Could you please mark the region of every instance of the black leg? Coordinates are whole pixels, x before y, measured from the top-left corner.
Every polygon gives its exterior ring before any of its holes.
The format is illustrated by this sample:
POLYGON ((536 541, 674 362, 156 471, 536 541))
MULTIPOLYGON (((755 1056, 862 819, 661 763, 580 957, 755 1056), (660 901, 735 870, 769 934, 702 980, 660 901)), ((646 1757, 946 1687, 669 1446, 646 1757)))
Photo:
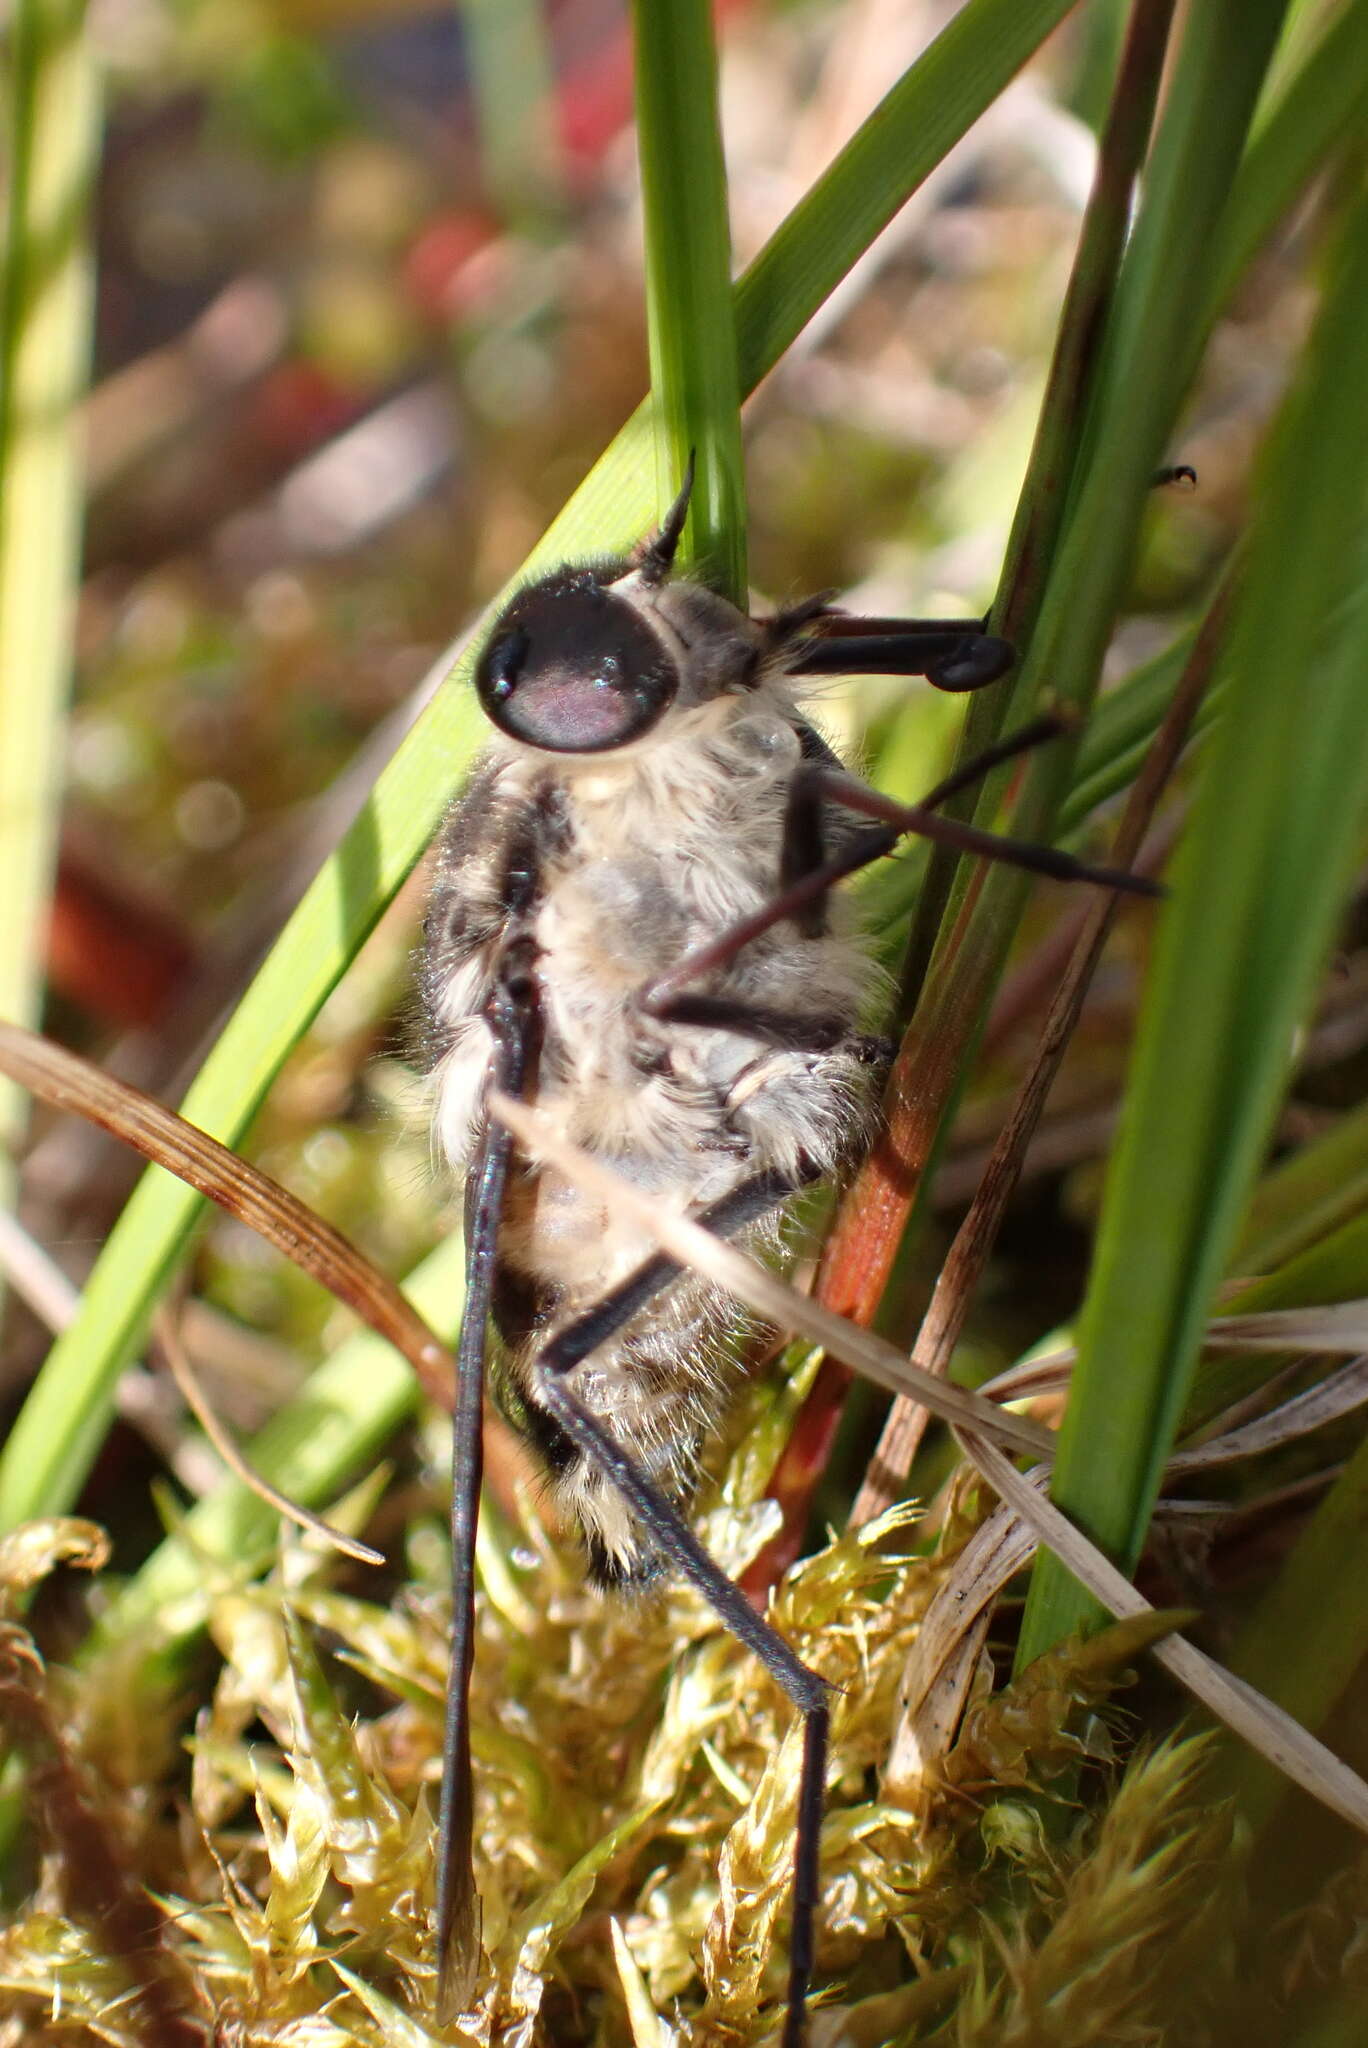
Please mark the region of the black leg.
MULTIPOLYGON (((681 1263, 663 1252, 650 1257, 591 1308, 560 1331, 540 1355, 539 1366, 546 1371, 561 1374, 574 1367, 651 1302, 683 1271, 681 1263)), ((716 1235, 730 1237, 822 1176, 815 1167, 796 1178, 772 1169, 756 1174, 704 1209, 696 1220, 716 1235)))
MULTIPOLYGON (((577 1401, 568 1377, 576 1366, 658 1296, 682 1270, 678 1261, 658 1253, 557 1335, 534 1362, 533 1395, 591 1464, 619 1489, 666 1563, 696 1587, 731 1633, 758 1656, 804 1718, 805 1727, 796 1834, 790 1968, 784 2048, 803 2048, 805 1999, 813 1964, 813 1930, 819 1894, 819 1852, 828 1728, 826 1684, 808 1669, 710 1558, 678 1511, 656 1491, 634 1462, 577 1401)), ((698 1220, 720 1236, 731 1236, 819 1176, 815 1170, 796 1180, 773 1169, 755 1175, 702 1211, 698 1220)))
POLYGON ((833 1014, 798 1015, 726 997, 674 993, 658 1004, 647 1005, 652 1016, 679 1024, 739 1033, 785 1050, 829 1052, 851 1035, 847 1021, 833 1014))
POLYGON ((959 693, 975 690, 1000 679, 1014 665, 1015 651, 1008 642, 986 631, 984 623, 976 620, 942 620, 852 619, 831 613, 811 621, 812 634, 794 649, 789 665, 794 674, 886 674, 898 676, 923 676, 940 690, 959 693))
MULTIPOLYGON (((470 1186, 467 1207, 467 1289, 458 1344, 453 1433, 451 1523, 452 1557, 452 1644, 447 1686, 438 1840, 436 2018, 444 2026, 472 2001, 480 1954, 480 1906, 472 1863, 473 1799, 469 1719, 469 1687, 474 1651, 474 1558, 482 1468, 483 1393, 486 1329, 496 1262, 496 1243, 512 1141, 505 1126, 490 1124, 470 1186)), ((511 1095, 521 1095, 534 1053, 538 1019, 528 962, 511 948, 485 1015, 495 1039, 490 1080, 511 1095)))
POLYGON ((910 832, 963 853, 977 854, 1057 880, 1088 883, 1116 891, 1153 898, 1163 896, 1162 886, 1129 871, 1088 864, 1058 848, 1025 842, 990 833, 957 820, 943 817, 927 805, 902 805, 848 775, 821 767, 801 768, 798 773, 811 779, 824 799, 874 819, 882 820, 902 834, 910 832))
POLYGON ((937 809, 965 790, 982 782, 994 769, 1062 735, 1069 728, 1065 719, 1058 715, 1044 714, 1028 722, 976 754, 936 785, 921 800, 922 809, 937 809))
POLYGON ((760 1660, 804 1720, 804 1748, 799 1790, 793 1885, 793 1917, 783 2048, 802 2048, 805 2035, 805 2002, 812 1970, 815 1914, 819 1893, 819 1855, 829 1721, 827 1684, 800 1660, 784 1639, 753 1610, 747 1599, 704 1550, 686 1521, 646 1478, 632 1458, 579 1403, 565 1375, 569 1368, 548 1369, 543 1355, 532 1367, 532 1393, 584 1456, 619 1491, 665 1561, 702 1595, 725 1628, 760 1660))
MULTIPOLYGON (((786 911, 806 936, 819 936, 825 927, 825 898, 832 884, 894 849, 901 834, 894 828, 857 837, 832 861, 825 858, 822 790, 812 773, 799 773, 791 784, 784 818, 780 870, 780 896, 761 914, 773 921, 775 906, 781 900, 792 907, 786 911)), ((1066 727, 1060 718, 1045 714, 1006 736, 955 770, 921 800, 921 810, 935 810, 962 791, 982 781, 995 768, 1060 735, 1066 727)), ((824 747, 807 758, 808 768, 827 768, 844 778, 844 765, 824 747)), ((760 925, 742 943, 767 926, 760 925)))
POLYGON ((648 1015, 685 1021, 681 1002, 701 1003, 704 999, 682 997, 688 985, 727 966, 758 936, 791 917, 809 932, 822 926, 810 915, 836 883, 892 851, 901 837, 910 832, 961 851, 999 860, 1060 881, 1082 882, 1150 898, 1163 895, 1160 885, 1125 871, 1087 864, 1060 850, 1002 837, 938 814, 935 807, 1005 761, 1058 734, 1061 722, 1046 716, 1008 736, 944 781, 920 805, 902 806, 820 759, 804 763, 794 775, 785 822, 784 857, 795 865, 815 837, 807 814, 830 804, 887 821, 881 828, 855 834, 843 850, 783 888, 761 908, 691 953, 639 992, 638 1003, 648 1015), (799 818, 790 840, 788 819, 799 818))

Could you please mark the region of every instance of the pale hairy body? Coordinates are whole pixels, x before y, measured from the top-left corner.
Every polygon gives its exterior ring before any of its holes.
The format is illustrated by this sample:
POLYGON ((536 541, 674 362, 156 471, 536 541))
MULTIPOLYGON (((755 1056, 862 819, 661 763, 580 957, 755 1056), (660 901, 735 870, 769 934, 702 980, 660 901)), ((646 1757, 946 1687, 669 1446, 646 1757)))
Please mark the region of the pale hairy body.
MULTIPOLYGON (((434 1133, 452 1169, 465 1171, 482 1137, 492 1034, 483 1016, 506 948, 520 944, 531 959, 541 1039, 526 1093, 571 1138, 674 1207, 696 1212, 770 1171, 796 1186, 831 1172, 864 1131, 871 1086, 868 1042, 857 1035, 871 985, 871 966, 847 910, 834 898, 815 932, 786 920, 709 977, 705 991, 783 1018, 828 1020, 832 1042, 818 1051, 776 1046, 746 1032, 649 1016, 635 1000, 645 985, 776 895, 789 791, 804 756, 830 759, 799 711, 795 683, 761 628, 695 584, 632 591, 689 676, 690 687, 643 738, 607 753, 553 754, 500 735, 479 759, 440 836, 427 931, 425 998, 435 1037, 434 1133), (508 914, 520 884, 525 905, 508 914)), ((541 1452, 559 1501, 582 1527, 600 1578, 646 1579, 657 1563, 619 1496, 535 1407, 529 1369, 539 1349, 648 1259, 654 1247, 549 1170, 515 1155, 499 1233, 494 1315, 504 1346, 494 1379, 503 1405, 541 1452)), ((705 1435, 724 1408, 729 1368, 727 1299, 685 1274, 574 1370, 575 1394, 671 1500, 688 1501, 705 1435)), ((828 846, 852 829, 848 813, 823 811, 828 846)), ((773 1236, 774 1216, 746 1225, 746 1236, 773 1236)))

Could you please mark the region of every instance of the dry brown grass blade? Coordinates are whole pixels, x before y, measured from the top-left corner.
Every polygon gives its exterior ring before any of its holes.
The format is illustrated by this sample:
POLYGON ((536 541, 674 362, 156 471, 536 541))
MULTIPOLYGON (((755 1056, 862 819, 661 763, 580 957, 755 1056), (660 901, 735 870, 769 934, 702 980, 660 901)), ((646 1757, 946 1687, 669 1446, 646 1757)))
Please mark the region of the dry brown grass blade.
MULTIPOLYGON (((973 1202, 950 1247, 914 1347, 912 1357, 923 1369, 940 1377, 946 1373, 1051 1088, 1074 1031, 1119 904, 1116 895, 1100 895, 1087 912, 1076 947, 1052 1001, 1034 1058, 986 1167, 973 1202)), ((1229 575, 1207 612, 1174 695, 1132 789, 1110 855, 1111 865, 1123 869, 1135 862, 1161 796, 1175 768, 1214 669, 1233 592, 1233 577, 1229 575)), ((855 1501, 851 1517, 858 1527, 901 1497, 929 1415, 925 1404, 901 1396, 888 1415, 867 1477, 855 1501)))
MULTIPOLYGON (((1368 1784, 1282 1709, 1176 1634, 1152 1646, 1152 1654, 1218 1719, 1291 1780, 1360 1831, 1368 1834, 1368 1784)), ((1155 1611, 1118 1569, 996 1447, 965 1432, 961 1435, 964 1451, 994 1490, 1118 1620, 1155 1611)))
POLYGON ((153 1330, 180 1393, 224 1465, 271 1508, 296 1525, 312 1533, 337 1551, 367 1565, 382 1566, 387 1561, 382 1553, 343 1532, 275 1488, 247 1460, 217 1416, 200 1383, 181 1336, 178 1315, 165 1306, 154 1317, 153 1330))
POLYGON ((489 1096, 489 1109, 536 1159, 553 1165, 574 1184, 599 1199, 611 1213, 637 1225, 674 1258, 718 1283, 759 1316, 836 1354, 878 1384, 896 1392, 912 1389, 946 1421, 963 1423, 1016 1452, 1049 1456, 1052 1434, 1037 1422, 999 1410, 973 1393, 924 1374, 893 1346, 840 1318, 799 1293, 732 1246, 683 1215, 665 1208, 563 1137, 546 1115, 494 1089, 489 1096))
POLYGON ((85 1117, 193 1187, 259 1233, 350 1308, 406 1358, 433 1400, 450 1409, 454 1382, 453 1357, 396 1286, 337 1230, 281 1185, 160 1104, 44 1038, 7 1023, 0 1023, 0 1071, 52 1106, 85 1117))
POLYGON ((1024 1401, 1067 1393, 1077 1352, 1074 1346, 1062 1346, 1017 1362, 985 1383, 978 1391, 997 1402, 1024 1401))
MULTIPOLYGON (((1368 1401, 1368 1356, 1359 1356, 1309 1389, 1271 1409, 1266 1404, 1281 1382, 1299 1369, 1296 1362, 1258 1388, 1255 1393, 1209 1421, 1202 1442, 1174 1453, 1164 1466, 1166 1481, 1210 1467, 1258 1455, 1287 1444, 1345 1416, 1368 1401)), ((998 1403, 1019 1402, 1067 1393, 1077 1353, 1073 1347, 1063 1347, 1019 1363, 985 1383, 978 1391, 998 1403)), ((1318 1310, 1288 1312, 1299 1319, 1318 1316, 1318 1310)))
POLYGON ((947 1753, 961 1719, 999 1594, 1035 1552, 1035 1537, 1010 1507, 999 1505, 966 1545, 927 1609, 906 1661, 898 1688, 899 1711, 883 1777, 884 1794, 898 1800, 915 1796, 929 1766, 947 1753))
POLYGON ((1228 1463, 1284 1445, 1346 1415, 1368 1401, 1368 1357, 1358 1357, 1320 1383, 1245 1425, 1210 1437, 1194 1448, 1177 1452, 1164 1469, 1169 1477, 1228 1463))
POLYGON ((1204 1342, 1222 1350, 1253 1351, 1292 1351, 1351 1354, 1368 1352, 1368 1298, 1319 1306, 1219 1317, 1209 1325, 1204 1342))

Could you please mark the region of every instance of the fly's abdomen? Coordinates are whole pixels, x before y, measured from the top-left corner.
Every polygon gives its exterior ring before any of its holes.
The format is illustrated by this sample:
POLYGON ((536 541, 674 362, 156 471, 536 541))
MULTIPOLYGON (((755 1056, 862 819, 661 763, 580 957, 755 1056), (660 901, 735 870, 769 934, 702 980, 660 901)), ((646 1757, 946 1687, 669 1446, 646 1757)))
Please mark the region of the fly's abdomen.
MULTIPOLYGON (((614 1222, 598 1205, 549 1172, 521 1174, 509 1187, 492 1311, 503 1343, 494 1385, 501 1408, 538 1453, 559 1511, 580 1530, 594 1576, 602 1584, 643 1584, 655 1576, 660 1564, 617 1490, 592 1469, 536 1401, 533 1363, 561 1332, 597 1307, 653 1253, 652 1242, 614 1222)), ((735 1374, 735 1314, 727 1297, 712 1284, 684 1271, 570 1370, 575 1398, 675 1505, 686 1508, 694 1490, 704 1441, 723 1409, 735 1374)))

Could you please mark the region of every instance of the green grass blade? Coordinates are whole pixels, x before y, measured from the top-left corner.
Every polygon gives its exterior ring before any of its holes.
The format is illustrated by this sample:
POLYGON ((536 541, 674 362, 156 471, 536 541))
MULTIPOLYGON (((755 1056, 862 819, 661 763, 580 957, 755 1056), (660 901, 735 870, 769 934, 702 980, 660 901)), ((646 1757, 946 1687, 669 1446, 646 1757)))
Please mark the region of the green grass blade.
POLYGON ((1368 0, 1352 0, 1331 18, 1323 34, 1259 120, 1241 174, 1211 290, 1206 319, 1208 323, 1222 311, 1254 256, 1329 155, 1355 135, 1362 136, 1368 109, 1368 0))
POLYGON ((1231 1260, 1233 1274, 1265 1273, 1302 1253, 1368 1206, 1368 1103, 1339 1118, 1329 1130, 1304 1145, 1260 1180, 1231 1260))
POLYGON ((535 233, 561 207, 563 179, 555 121, 555 84, 546 13, 538 0, 458 0, 479 143, 480 173, 486 192, 508 221, 535 233))
MULTIPOLYGON (((1205 332, 1192 318, 1222 225, 1253 108, 1283 13, 1281 0, 1216 0, 1189 15, 1146 177, 1144 199, 1127 252, 1105 343, 1079 474, 1032 642, 1013 695, 1013 717, 1035 703, 1045 687, 1063 703, 1083 706, 1091 696, 1131 569, 1142 509, 1201 353, 1205 332)), ((1038 764, 1018 828, 1035 831, 1034 811, 1047 823, 1068 773, 1063 748, 1038 764)))
MULTIPOLYGON (((1351 1683, 1368 1647, 1368 1574, 1351 1566, 1361 1556, 1362 1534, 1368 1514, 1368 1444, 1361 1444, 1304 1530, 1273 1584, 1242 1630, 1230 1661, 1232 1669, 1314 1731, 1321 1727, 1351 1683)), ((1232 1758, 1231 1780, 1245 1818, 1256 1829, 1266 1823, 1289 1788, 1281 1775, 1248 1751, 1232 1758)))
MULTIPOLYGON (((1269 1128, 1293 1036, 1323 961, 1368 797, 1361 689, 1368 647, 1368 384, 1361 374, 1362 333, 1368 316, 1368 200, 1356 203, 1305 369, 1280 417, 1226 660, 1224 710, 1207 743, 1201 784, 1162 927, 1080 1332, 1080 1355, 1056 1468, 1055 1499, 1113 1556, 1131 1566, 1144 1536, 1160 1470, 1187 1394, 1199 1339, 1269 1128)), ((1056 1562, 1042 1559, 1031 1590, 1021 1652, 1025 1660, 1094 1617, 1093 1605, 1056 1562)))
MULTIPOLYGON (((1120 45, 1111 99, 1024 480, 1009 534, 998 589, 991 611, 994 629, 1015 645, 1026 645, 1034 630, 1077 461, 1100 336, 1113 299, 1139 172, 1147 149, 1172 23, 1174 0, 1137 0, 1120 45)), ((946 848, 934 849, 912 929, 903 976, 902 1013, 909 1016, 921 992, 952 893, 966 886, 970 867, 946 848)), ((1001 735, 1012 699, 1007 691, 988 691, 971 700, 955 758, 961 764, 977 758, 1001 735)), ((1000 777, 976 786, 946 806, 949 816, 989 816, 1003 784, 1000 777)))
MULTIPOLYGON (((1072 786, 1060 810, 1058 827, 1061 838, 1077 830, 1098 806, 1129 784, 1146 752, 1176 686, 1194 642, 1196 628, 1186 628, 1167 648, 1131 673, 1100 700, 1092 714, 1079 749, 1072 786)), ((1212 715, 1212 694, 1208 692, 1199 717, 1199 731, 1212 715)))
MULTIPOLYGON (((1264 112, 1242 163, 1226 219, 1220 266, 1202 319, 1204 334, 1219 316, 1259 249, 1292 207, 1328 154, 1359 129, 1368 111, 1368 0, 1350 0, 1264 112)), ((1128 783, 1154 734, 1190 643, 1190 632, 1100 700, 1081 743, 1074 785, 1059 815, 1059 835, 1068 836, 1101 803, 1128 783)), ((1212 691, 1204 704, 1197 728, 1203 730, 1217 709, 1218 694, 1212 691)))
MULTIPOLYGON (((1032 641, 1024 655, 1012 700, 1011 723, 1024 722, 1042 701, 1084 714, 1095 693, 1107 644, 1129 580, 1142 509, 1201 351, 1188 309, 1202 300, 1211 257, 1283 9, 1280 0, 1215 0, 1189 14, 1104 341, 1078 485, 1069 503, 1032 641)), ((847 1268, 852 1278, 825 1296, 831 1306, 864 1322, 875 1312, 896 1252, 895 1232, 914 1200, 998 979, 1030 884, 1022 871, 999 864, 984 874, 971 910, 955 919, 892 1071, 889 1129, 872 1154, 828 1244, 824 1274, 847 1268)), ((1025 840, 1049 840, 1071 779, 1074 748, 1062 741, 1039 751, 1012 816, 1011 831, 1025 840)))
POLYGON ((750 266, 741 281, 737 314, 738 360, 744 396, 779 359, 841 279, 857 251, 869 245, 907 197, 950 150, 1071 8, 1072 0, 970 0, 884 98, 750 266))
MULTIPOLYGON (((21 0, 14 13, 9 56, 10 107, 9 184, 0 333, 0 872, 4 877, 4 914, 0 918, 0 1017, 36 1027, 43 994, 43 947, 60 803, 63 722, 70 681, 79 571, 80 457, 78 406, 87 382, 92 310, 88 199, 99 143, 97 80, 81 5, 69 0, 21 0)), ((0 1081, 0 1156, 15 1154, 26 1116, 24 1097, 0 1081)))
MULTIPOLYGON (((972 0, 875 111, 755 261, 737 288, 737 343, 743 391, 766 373, 875 235, 1068 10, 1071 0, 972 0)), ((465 655, 381 777, 367 806, 309 890, 199 1074, 182 1107, 188 1119, 231 1145, 240 1140, 280 1068, 424 847, 480 736, 478 713, 467 691, 471 658, 465 655)), ((90 1277, 79 1318, 54 1348, 0 1459, 0 1529, 32 1515, 63 1510, 75 1498, 107 1428, 115 1379, 139 1343, 158 1292, 182 1254, 202 1205, 194 1193, 155 1169, 141 1180, 90 1277)), ((653 506, 653 419, 645 406, 633 416, 518 573, 518 583, 561 560, 629 544, 650 524, 653 506)))
POLYGON ((716 55, 709 0, 674 0, 665 8, 650 0, 634 0, 638 142, 644 213, 647 303, 652 385, 659 424, 658 489, 662 514, 677 494, 691 453, 696 465, 690 511, 677 560, 740 605, 746 602, 745 502, 726 179, 718 115, 716 55))

